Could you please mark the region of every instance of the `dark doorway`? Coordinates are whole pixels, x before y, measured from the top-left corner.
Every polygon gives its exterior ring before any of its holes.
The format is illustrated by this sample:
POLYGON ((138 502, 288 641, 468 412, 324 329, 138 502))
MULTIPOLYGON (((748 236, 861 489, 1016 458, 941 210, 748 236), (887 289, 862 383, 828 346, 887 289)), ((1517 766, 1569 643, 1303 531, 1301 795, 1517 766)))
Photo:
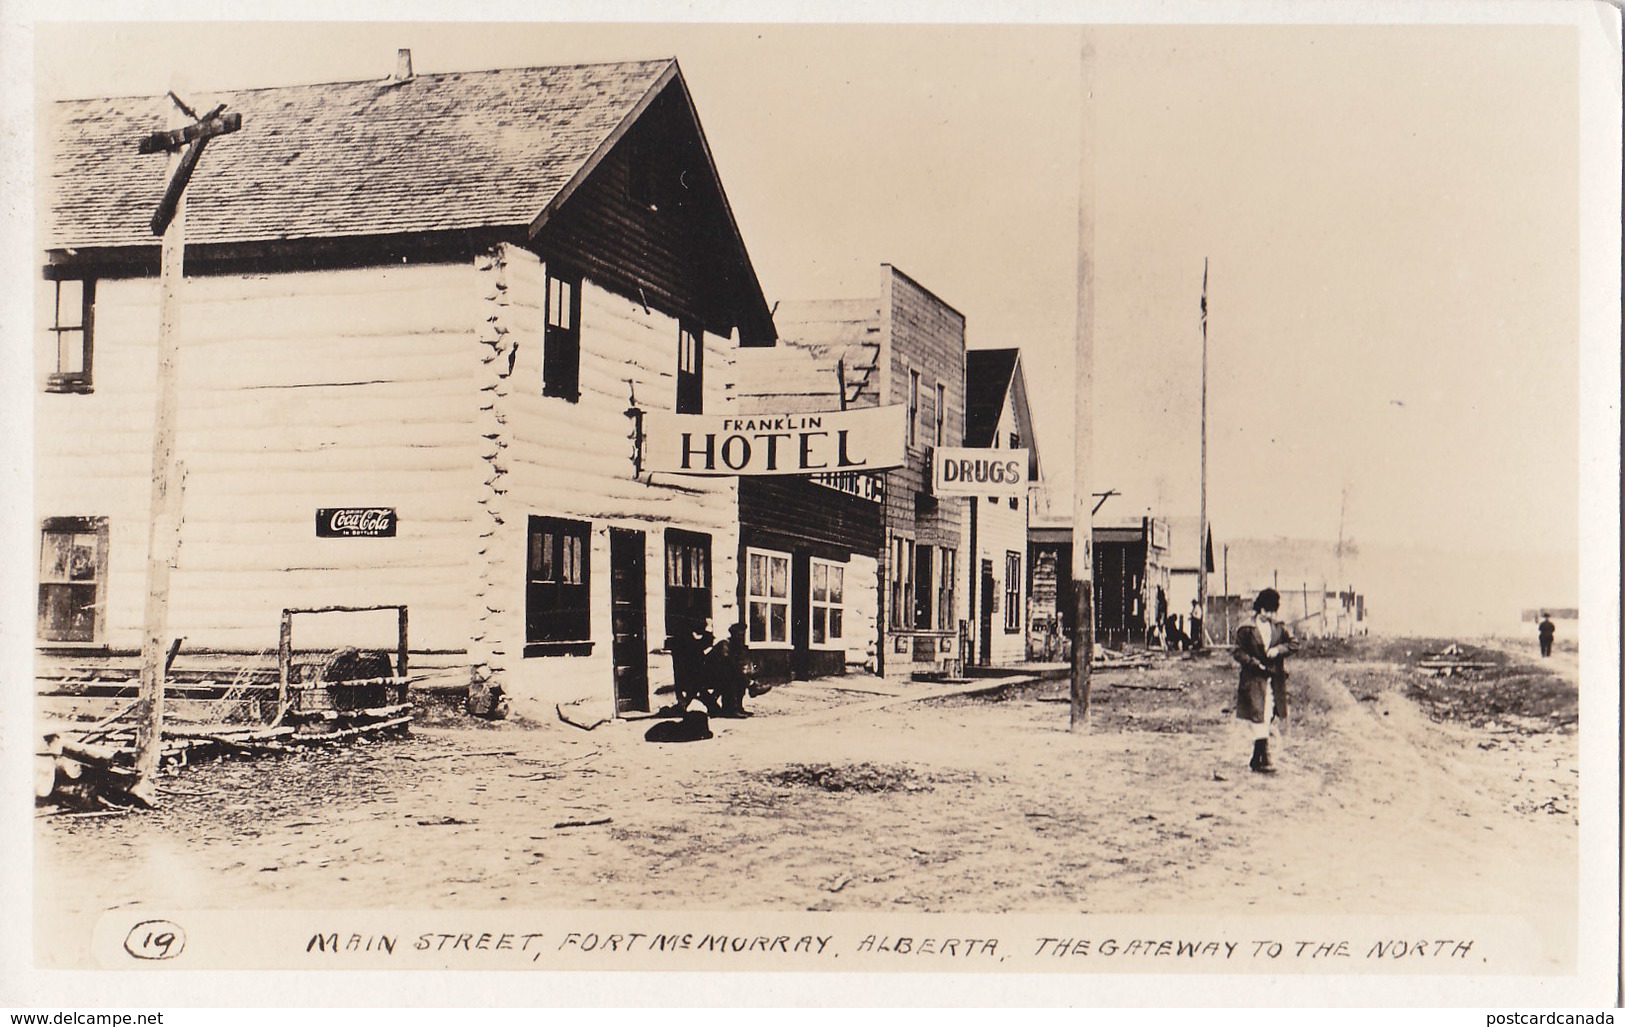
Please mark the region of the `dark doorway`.
POLYGON ((612 653, 617 713, 649 711, 648 664, 645 587, 645 534, 640 531, 610 528, 612 636, 612 653))
POLYGON ((985 558, 981 563, 981 580, 979 612, 979 665, 986 666, 991 664, 991 642, 993 626, 993 609, 996 592, 996 583, 993 573, 993 562, 985 558))

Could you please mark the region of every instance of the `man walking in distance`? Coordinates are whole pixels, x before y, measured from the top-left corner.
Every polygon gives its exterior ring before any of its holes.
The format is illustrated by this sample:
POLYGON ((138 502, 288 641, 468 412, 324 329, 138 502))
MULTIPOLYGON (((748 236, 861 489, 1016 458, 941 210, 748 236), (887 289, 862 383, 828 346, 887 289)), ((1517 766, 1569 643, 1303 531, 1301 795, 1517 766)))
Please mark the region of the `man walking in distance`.
POLYGON ((1288 710, 1286 682, 1289 674, 1284 667, 1284 658, 1292 652, 1292 641, 1285 627, 1277 621, 1280 598, 1275 588, 1264 588, 1253 603, 1254 620, 1236 630, 1234 657, 1240 665, 1236 718, 1252 723, 1254 744, 1250 770, 1260 773, 1274 773, 1276 769, 1272 760, 1269 744, 1272 727, 1278 735, 1285 727, 1288 710))
POLYGON ((1543 611, 1541 616, 1542 618, 1538 626, 1538 633, 1540 653, 1543 658, 1550 657, 1552 651, 1555 634, 1555 627, 1550 618, 1550 614, 1543 611))

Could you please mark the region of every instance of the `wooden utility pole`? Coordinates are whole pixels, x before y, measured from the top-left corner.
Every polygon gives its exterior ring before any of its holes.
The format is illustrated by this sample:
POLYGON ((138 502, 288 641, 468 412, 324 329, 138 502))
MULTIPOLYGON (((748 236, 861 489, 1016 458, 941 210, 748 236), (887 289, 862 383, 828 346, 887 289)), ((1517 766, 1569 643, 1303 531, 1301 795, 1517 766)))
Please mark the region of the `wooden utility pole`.
POLYGON ((152 231, 162 236, 156 400, 151 471, 152 478, 148 542, 147 591, 144 615, 137 722, 135 769, 138 777, 128 794, 147 806, 155 805, 163 726, 170 573, 178 553, 180 523, 179 472, 175 456, 177 419, 181 289, 184 278, 185 189, 209 138, 239 130, 241 115, 221 116, 224 104, 200 118, 171 91, 178 115, 172 115, 170 131, 152 133, 138 144, 139 153, 170 152, 170 180, 152 220, 152 231))
POLYGON ((1070 683, 1070 729, 1074 732, 1088 731, 1094 628, 1092 572, 1092 534, 1091 477, 1093 426, 1092 381, 1093 377, 1094 279, 1093 275, 1095 175, 1095 135, 1093 89, 1095 54, 1093 39, 1087 27, 1081 31, 1079 96, 1081 101, 1077 248, 1076 267, 1077 291, 1075 367, 1073 562, 1074 613, 1070 683))
MULTIPOLYGON (((1199 501, 1197 607, 1205 623, 1207 618, 1207 425, 1208 361, 1207 330, 1207 305, 1208 261, 1205 257, 1200 306, 1201 350, 1201 416, 1200 439, 1200 497, 1199 501)), ((1196 639, 1194 643, 1199 649, 1202 645, 1203 639, 1196 639)))

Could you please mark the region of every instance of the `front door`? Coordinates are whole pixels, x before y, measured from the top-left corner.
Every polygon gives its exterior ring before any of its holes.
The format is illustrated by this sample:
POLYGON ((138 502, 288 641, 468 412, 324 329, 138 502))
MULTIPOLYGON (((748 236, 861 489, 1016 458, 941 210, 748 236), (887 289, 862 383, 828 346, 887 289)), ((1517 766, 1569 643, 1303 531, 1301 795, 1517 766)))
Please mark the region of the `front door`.
POLYGON ((612 652, 617 713, 649 710, 648 661, 646 617, 645 534, 640 531, 610 528, 612 632, 612 652))
POLYGON ((993 626, 993 609, 996 592, 996 583, 993 573, 993 565, 991 560, 981 560, 981 599, 979 608, 980 618, 979 632, 980 650, 978 663, 983 666, 991 665, 991 642, 993 626))

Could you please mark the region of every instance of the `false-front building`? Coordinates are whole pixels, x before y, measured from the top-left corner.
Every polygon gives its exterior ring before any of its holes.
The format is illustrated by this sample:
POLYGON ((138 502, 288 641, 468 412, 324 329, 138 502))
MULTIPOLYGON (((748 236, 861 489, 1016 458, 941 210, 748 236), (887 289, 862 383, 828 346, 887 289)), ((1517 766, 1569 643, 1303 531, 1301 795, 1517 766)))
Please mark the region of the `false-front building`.
POLYGON ((964 631, 959 586, 965 557, 964 504, 958 497, 935 497, 931 488, 931 459, 936 448, 963 446, 965 317, 896 268, 883 264, 878 297, 782 304, 776 318, 782 346, 806 348, 837 369, 838 387, 845 390, 848 405, 899 405, 905 409, 905 463, 881 475, 878 482, 853 482, 843 486, 878 503, 883 540, 879 558, 879 583, 873 627, 876 671, 889 678, 932 677, 956 673, 962 664, 964 631))

